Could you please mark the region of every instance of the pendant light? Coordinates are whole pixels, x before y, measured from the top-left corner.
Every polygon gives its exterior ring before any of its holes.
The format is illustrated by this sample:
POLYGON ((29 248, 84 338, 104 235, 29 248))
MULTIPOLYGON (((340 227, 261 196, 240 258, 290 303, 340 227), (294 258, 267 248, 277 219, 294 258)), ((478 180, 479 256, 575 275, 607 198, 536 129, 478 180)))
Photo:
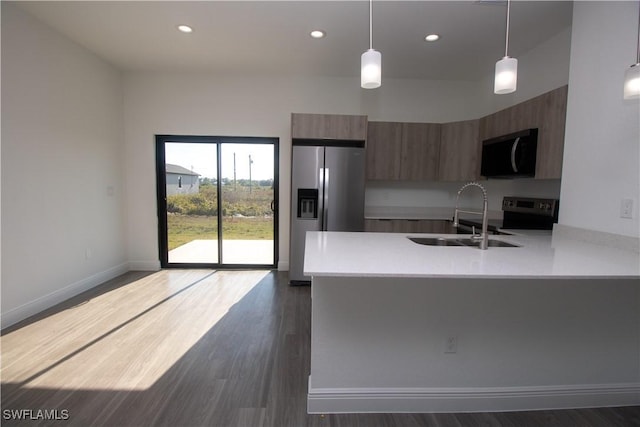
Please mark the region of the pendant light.
POLYGON ((505 43, 505 56, 496 63, 495 70, 494 93, 497 94, 506 94, 514 92, 516 90, 517 82, 517 59, 508 57, 509 26, 510 12, 510 6, 511 0, 507 0, 506 32, 505 43))
POLYGON ((381 86, 381 53, 372 48, 372 0, 370 0, 369 17, 369 33, 370 45, 368 50, 361 55, 361 87, 367 89, 373 89, 381 86))
POLYGON ((638 35, 636 63, 630 66, 625 73, 624 86, 624 100, 640 99, 640 1, 639 3, 638 35))

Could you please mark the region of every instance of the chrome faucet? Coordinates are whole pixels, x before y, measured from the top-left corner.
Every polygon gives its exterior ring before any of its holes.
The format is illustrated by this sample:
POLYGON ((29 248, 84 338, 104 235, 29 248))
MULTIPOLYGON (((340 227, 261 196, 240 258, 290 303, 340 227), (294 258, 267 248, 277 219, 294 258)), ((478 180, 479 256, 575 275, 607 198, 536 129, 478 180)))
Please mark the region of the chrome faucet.
POLYGON ((475 227, 471 239, 480 239, 480 249, 486 250, 488 247, 488 217, 487 213, 488 209, 488 201, 486 189, 483 186, 476 182, 468 182, 459 189, 457 193, 456 204, 454 214, 453 227, 459 227, 459 212, 477 215, 482 215, 482 231, 480 235, 475 235, 475 227), (466 188, 473 186, 480 188, 483 194, 483 212, 463 210, 459 209, 459 202, 460 196, 466 188))

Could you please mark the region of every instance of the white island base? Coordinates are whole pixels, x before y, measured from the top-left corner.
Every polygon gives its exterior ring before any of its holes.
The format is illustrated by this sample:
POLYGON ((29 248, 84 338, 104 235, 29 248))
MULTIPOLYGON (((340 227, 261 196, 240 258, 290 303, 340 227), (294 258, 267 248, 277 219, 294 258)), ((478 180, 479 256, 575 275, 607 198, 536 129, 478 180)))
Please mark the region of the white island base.
MULTIPOLYGON (((312 283, 311 360, 308 395, 308 413, 505 411, 559 408, 640 405, 640 285, 637 277, 523 277, 464 277, 358 276, 354 265, 354 273, 334 274, 316 271, 312 283)), ((331 257, 336 256, 336 246, 331 244, 332 236, 322 236, 323 242, 315 248, 331 247, 331 257)))

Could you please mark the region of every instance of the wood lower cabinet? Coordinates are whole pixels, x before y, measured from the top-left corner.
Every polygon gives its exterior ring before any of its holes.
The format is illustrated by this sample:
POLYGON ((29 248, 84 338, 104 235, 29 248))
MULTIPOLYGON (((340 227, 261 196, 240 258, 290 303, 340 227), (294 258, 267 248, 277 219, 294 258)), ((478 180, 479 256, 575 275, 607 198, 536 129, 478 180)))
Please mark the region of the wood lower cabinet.
POLYGON ((446 220, 419 220, 397 219, 365 219, 365 231, 370 232, 382 232, 405 233, 455 233, 451 225, 451 222, 446 220))
POLYGON ((443 181, 454 181, 477 180, 480 174, 481 144, 479 140, 479 120, 464 121, 447 123, 442 124, 438 174, 438 180, 443 181))
POLYGON ((308 114, 293 113, 291 117, 292 128, 292 139, 331 139, 354 140, 364 141, 367 137, 367 116, 351 115, 308 114))

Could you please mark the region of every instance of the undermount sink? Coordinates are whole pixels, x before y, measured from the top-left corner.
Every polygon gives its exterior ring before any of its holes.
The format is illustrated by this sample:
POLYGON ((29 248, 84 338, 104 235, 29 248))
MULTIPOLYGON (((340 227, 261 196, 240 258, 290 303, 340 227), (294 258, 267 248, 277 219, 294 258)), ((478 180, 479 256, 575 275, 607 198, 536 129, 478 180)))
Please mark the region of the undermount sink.
MULTIPOLYGON (((480 247, 480 240, 476 240, 468 238, 455 238, 433 237, 408 237, 408 239, 415 243, 430 246, 453 246, 476 247, 480 247)), ((488 247, 519 247, 519 245, 497 240, 488 239, 488 247)))
POLYGON ((409 237, 409 241, 410 240, 418 244, 432 246, 463 246, 462 242, 455 239, 438 237, 430 238, 413 237, 409 237))

